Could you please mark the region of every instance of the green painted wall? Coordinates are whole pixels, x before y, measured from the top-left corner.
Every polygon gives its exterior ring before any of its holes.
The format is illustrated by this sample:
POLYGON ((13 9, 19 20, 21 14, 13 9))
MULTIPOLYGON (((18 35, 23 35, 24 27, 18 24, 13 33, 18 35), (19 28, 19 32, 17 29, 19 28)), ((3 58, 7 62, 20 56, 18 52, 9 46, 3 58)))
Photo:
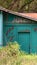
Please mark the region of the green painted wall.
POLYGON ((25 18, 18 17, 11 14, 8 14, 8 13, 4 13, 4 44, 3 45, 6 45, 7 44, 7 42, 13 42, 13 41, 17 41, 21 45, 21 50, 28 52, 28 53, 37 53, 37 23, 34 22, 34 21, 31 21, 32 20, 24 19, 25 18), (18 24, 21 23, 23 21, 25 22, 23 24, 18 24), (16 21, 20 23, 17 23, 15 24, 16 21), (27 24, 27 22, 30 22, 27 24), (18 18, 16 19, 16 18, 18 18), (6 14, 6 15, 5 15, 6 14), (20 18, 21 18, 21 19, 20 18), (24 20, 23 20, 24 19, 24 20), (19 22, 20 21, 20 22, 19 22), (29 24, 30 23, 30 24, 29 24))

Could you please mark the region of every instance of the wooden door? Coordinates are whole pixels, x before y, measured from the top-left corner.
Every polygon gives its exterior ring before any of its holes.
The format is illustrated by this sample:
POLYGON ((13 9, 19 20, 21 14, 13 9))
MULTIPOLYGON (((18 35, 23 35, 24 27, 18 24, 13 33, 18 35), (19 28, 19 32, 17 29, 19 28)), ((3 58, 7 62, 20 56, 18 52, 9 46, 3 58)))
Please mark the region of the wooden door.
POLYGON ((27 52, 30 53, 30 32, 19 32, 18 35, 18 39, 21 46, 21 48, 22 50, 27 52))

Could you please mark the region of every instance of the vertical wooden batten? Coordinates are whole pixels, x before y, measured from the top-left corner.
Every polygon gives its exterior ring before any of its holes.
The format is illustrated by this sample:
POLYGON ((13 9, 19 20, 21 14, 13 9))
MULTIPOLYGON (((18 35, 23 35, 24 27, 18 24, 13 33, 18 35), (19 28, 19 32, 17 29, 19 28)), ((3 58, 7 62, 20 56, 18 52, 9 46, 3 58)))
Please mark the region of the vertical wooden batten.
POLYGON ((4 12, 0 11, 0 46, 4 45, 3 44, 3 13, 4 12))

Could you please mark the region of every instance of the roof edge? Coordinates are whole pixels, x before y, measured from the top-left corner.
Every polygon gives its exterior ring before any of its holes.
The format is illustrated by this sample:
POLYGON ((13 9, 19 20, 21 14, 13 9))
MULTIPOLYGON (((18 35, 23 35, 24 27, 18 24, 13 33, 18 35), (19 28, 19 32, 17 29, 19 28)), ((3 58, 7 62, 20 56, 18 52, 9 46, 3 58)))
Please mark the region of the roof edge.
MULTIPOLYGON (((37 21, 37 19, 24 15, 23 14, 25 13, 20 13, 12 11, 2 7, 3 6, 0 6, 0 10, 3 11, 16 15, 21 17, 26 18, 32 20, 37 21)), ((27 14, 26 12, 25 14, 27 14)))

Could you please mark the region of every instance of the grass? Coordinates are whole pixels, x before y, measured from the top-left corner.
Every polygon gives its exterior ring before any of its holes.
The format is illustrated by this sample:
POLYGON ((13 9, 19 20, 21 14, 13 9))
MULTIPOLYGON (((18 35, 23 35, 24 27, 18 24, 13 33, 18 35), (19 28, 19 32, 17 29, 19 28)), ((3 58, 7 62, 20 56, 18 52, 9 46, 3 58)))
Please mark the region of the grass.
POLYGON ((29 54, 25 53, 24 52, 19 50, 20 48, 20 44, 19 46, 17 42, 10 42, 8 45, 2 48, 0 48, 0 65, 37 65, 37 55, 36 54, 32 54, 28 55, 29 54))

